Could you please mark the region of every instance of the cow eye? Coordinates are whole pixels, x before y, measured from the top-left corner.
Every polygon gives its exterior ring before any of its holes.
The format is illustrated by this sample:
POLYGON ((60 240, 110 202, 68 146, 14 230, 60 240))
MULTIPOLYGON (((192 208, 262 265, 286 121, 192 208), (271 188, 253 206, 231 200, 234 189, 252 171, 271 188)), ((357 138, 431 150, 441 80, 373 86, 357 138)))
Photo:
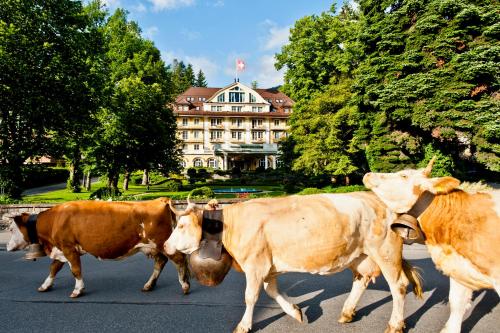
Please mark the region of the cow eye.
POLYGON ((405 174, 401 174, 401 176, 403 179, 407 179, 409 177, 405 174))
POLYGON ((180 229, 181 229, 185 226, 183 224, 179 224, 178 227, 180 229))

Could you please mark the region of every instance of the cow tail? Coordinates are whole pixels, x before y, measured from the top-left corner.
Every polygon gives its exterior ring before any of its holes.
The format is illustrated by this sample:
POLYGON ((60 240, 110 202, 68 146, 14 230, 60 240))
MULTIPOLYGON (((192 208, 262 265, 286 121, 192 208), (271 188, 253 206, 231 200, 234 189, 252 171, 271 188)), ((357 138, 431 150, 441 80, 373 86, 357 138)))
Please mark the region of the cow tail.
POLYGON ((402 262, 402 267, 405 274, 409 280, 413 287, 413 291, 417 298, 422 299, 423 297, 423 280, 418 268, 413 266, 407 261, 403 259, 402 262))

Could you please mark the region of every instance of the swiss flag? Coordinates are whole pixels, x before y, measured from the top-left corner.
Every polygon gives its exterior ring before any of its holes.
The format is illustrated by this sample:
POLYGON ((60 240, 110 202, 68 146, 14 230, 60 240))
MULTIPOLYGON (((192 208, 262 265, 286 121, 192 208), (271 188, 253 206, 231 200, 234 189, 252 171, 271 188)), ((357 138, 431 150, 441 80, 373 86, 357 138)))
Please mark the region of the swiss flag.
POLYGON ((237 59, 236 62, 236 68, 238 72, 240 72, 244 71, 245 67, 245 62, 243 60, 239 59, 237 59))

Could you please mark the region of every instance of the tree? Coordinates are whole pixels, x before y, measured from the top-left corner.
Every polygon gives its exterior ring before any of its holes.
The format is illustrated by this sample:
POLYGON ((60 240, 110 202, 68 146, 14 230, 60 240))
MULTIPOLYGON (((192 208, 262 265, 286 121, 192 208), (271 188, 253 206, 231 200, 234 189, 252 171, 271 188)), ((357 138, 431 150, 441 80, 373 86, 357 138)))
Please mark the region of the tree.
POLYGON ((257 89, 258 87, 258 82, 255 80, 251 82, 251 88, 253 89, 257 89))
POLYGON ((187 89, 188 88, 196 85, 196 80, 193 68, 191 64, 188 64, 184 73, 183 79, 184 78, 183 82, 183 86, 187 89))
POLYGON ((178 143, 175 137, 175 119, 171 110, 165 106, 169 103, 170 89, 169 75, 158 50, 151 41, 144 39, 140 36, 140 30, 136 23, 128 21, 126 12, 119 9, 108 19, 105 31, 108 42, 107 58, 110 63, 110 99, 108 105, 99 112, 98 119, 100 126, 94 135, 95 147, 93 153, 100 169, 105 172, 108 178, 108 186, 117 189, 118 177, 121 171, 125 173, 126 183, 131 172, 138 169, 159 170, 165 173, 177 169, 179 156, 178 143))
POLYGON ((207 87, 207 82, 204 74, 202 70, 200 69, 197 74, 195 86, 198 87, 207 87))
POLYGON ((0 177, 4 192, 10 197, 19 198, 22 190, 21 186, 22 180, 21 167, 27 158, 43 155, 51 151, 53 142, 48 138, 63 130, 67 119, 75 112, 83 111, 87 115, 89 111, 85 104, 92 104, 88 97, 92 88, 88 84, 91 77, 92 65, 87 62, 93 49, 91 43, 94 39, 93 18, 82 11, 82 5, 79 1, 53 0, 34 2, 0 0, 0 103, 1 107, 0 130, 0 177))

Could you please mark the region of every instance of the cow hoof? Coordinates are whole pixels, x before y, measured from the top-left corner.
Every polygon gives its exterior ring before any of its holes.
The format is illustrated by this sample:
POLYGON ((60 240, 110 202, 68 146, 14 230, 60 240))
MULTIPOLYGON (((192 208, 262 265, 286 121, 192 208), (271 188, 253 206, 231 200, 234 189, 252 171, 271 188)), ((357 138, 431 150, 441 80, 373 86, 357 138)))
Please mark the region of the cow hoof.
POLYGON ((72 298, 76 298, 82 295, 83 294, 83 290, 79 290, 81 291, 73 291, 70 296, 72 298))
POLYGON ((355 313, 356 312, 346 313, 343 312, 338 320, 339 323, 348 323, 352 322, 352 321, 354 317, 355 313))
POLYGON ((246 328, 240 323, 233 331, 233 333, 246 333, 250 332, 250 328, 246 328))
POLYGON ((294 311, 294 315, 292 317, 298 321, 298 322, 302 323, 304 322, 303 318, 303 314, 301 309, 295 304, 293 304, 294 311))
POLYGON ((39 292, 45 292, 50 290, 51 288, 52 290, 52 286, 45 287, 41 286, 37 289, 39 292))
POLYGON ((152 286, 145 286, 140 290, 143 292, 148 292, 153 290, 155 288, 152 286))
POLYGON ((190 284, 188 283, 186 283, 182 285, 182 290, 184 295, 185 295, 189 294, 190 290, 190 284))
POLYGON ((393 327, 389 324, 384 332, 385 333, 403 333, 404 323, 402 323, 402 324, 395 328, 393 327))

